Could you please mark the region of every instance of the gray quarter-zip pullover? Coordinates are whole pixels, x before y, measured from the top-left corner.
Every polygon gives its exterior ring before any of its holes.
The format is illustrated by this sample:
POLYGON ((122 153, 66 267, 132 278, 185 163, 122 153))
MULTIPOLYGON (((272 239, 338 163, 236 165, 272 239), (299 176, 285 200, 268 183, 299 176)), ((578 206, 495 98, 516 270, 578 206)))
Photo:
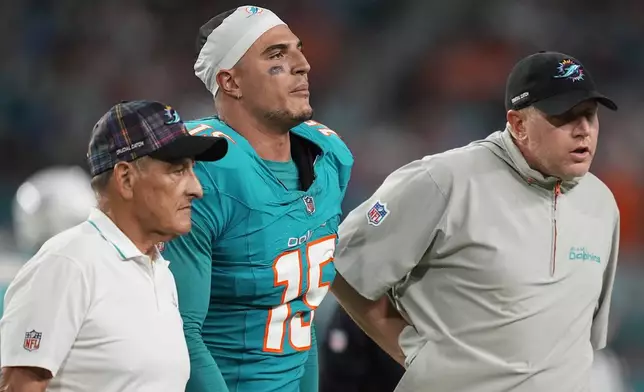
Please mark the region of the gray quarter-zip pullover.
POLYGON ((387 293, 410 324, 399 337, 400 345, 407 357, 407 370, 396 392, 587 392, 594 350, 605 347, 609 307, 617 260, 619 237, 619 213, 612 192, 591 173, 572 181, 560 181, 531 169, 505 129, 463 147, 414 161, 391 174, 373 196, 349 214, 340 228, 335 264, 339 273, 365 298, 376 299, 387 293))

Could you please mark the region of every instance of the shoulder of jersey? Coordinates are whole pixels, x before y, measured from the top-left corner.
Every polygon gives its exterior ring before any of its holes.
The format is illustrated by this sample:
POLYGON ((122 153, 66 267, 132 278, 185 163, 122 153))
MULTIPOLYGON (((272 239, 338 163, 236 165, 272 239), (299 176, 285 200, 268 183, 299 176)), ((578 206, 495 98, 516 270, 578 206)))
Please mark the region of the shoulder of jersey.
POLYGON ((252 170, 253 163, 249 156, 242 148, 240 144, 245 142, 243 138, 231 128, 218 118, 214 116, 184 122, 189 133, 194 136, 209 136, 222 137, 226 139, 228 143, 228 149, 226 155, 220 160, 213 162, 199 162, 195 167, 195 171, 201 182, 205 190, 211 187, 217 187, 221 189, 225 189, 229 193, 237 193, 241 186, 238 180, 252 170))
POLYGON ((228 151, 225 157, 216 162, 208 163, 211 164, 215 164, 218 166, 229 166, 227 165, 238 163, 238 160, 244 157, 239 146, 239 142, 242 137, 217 117, 213 116, 184 122, 185 125, 189 133, 194 136, 201 136, 222 137, 228 140, 228 151))
POLYGON ((293 132, 312 141, 321 147, 324 152, 329 152, 336 156, 339 160, 348 165, 353 164, 353 156, 351 152, 337 132, 331 129, 325 125, 313 120, 309 120, 293 128, 293 132))

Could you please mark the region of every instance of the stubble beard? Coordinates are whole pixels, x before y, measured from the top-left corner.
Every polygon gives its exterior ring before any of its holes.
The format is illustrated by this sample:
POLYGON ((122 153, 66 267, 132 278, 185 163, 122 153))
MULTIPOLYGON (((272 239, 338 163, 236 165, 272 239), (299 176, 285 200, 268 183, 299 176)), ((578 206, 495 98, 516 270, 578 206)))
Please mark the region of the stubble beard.
POLYGON ((284 110, 280 110, 268 112, 264 115, 265 119, 273 123, 281 125, 288 129, 298 125, 303 122, 313 119, 313 111, 311 108, 295 113, 284 110))

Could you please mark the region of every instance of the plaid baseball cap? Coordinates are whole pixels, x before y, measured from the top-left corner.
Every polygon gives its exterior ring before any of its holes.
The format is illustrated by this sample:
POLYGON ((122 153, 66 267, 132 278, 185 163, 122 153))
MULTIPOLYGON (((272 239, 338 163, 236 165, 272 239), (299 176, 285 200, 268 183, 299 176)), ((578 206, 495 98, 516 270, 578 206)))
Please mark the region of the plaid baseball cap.
POLYGON ((594 100, 612 110, 617 110, 617 105, 610 99, 599 92, 588 70, 583 66, 581 62, 571 56, 562 53, 541 51, 524 58, 517 63, 511 72, 507 80, 505 102, 506 110, 518 110, 532 105, 548 115, 556 116, 564 113, 583 101, 594 100))
POLYGON ((94 126, 89 144, 87 159, 91 175, 95 176, 112 169, 120 161, 128 162, 146 156, 161 160, 168 161, 184 158, 193 158, 198 161, 215 161, 224 157, 229 147, 225 138, 210 136, 191 136, 185 126, 176 110, 160 102, 148 101, 124 101, 112 107, 94 126))

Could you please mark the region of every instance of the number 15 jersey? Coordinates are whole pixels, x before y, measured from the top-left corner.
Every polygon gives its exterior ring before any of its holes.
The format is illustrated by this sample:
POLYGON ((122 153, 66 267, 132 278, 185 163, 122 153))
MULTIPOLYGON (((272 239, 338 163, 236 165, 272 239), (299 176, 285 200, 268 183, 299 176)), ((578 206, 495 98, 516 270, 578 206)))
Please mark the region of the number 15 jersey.
POLYGON ((187 391, 210 388, 209 374, 217 364, 231 392, 278 391, 282 392, 297 391, 311 344, 311 331, 314 312, 328 291, 335 274, 333 259, 341 213, 341 205, 349 179, 354 157, 336 134, 321 124, 310 121, 293 128, 292 135, 316 146, 318 153, 313 162, 313 182, 307 190, 290 190, 282 184, 244 138, 215 117, 185 123, 191 134, 226 136, 230 145, 226 158, 216 162, 198 162, 194 168, 204 190, 204 198, 193 202, 192 229, 188 235, 176 239, 165 245, 164 256, 169 262, 178 287, 179 304, 191 358, 191 377, 187 391))

